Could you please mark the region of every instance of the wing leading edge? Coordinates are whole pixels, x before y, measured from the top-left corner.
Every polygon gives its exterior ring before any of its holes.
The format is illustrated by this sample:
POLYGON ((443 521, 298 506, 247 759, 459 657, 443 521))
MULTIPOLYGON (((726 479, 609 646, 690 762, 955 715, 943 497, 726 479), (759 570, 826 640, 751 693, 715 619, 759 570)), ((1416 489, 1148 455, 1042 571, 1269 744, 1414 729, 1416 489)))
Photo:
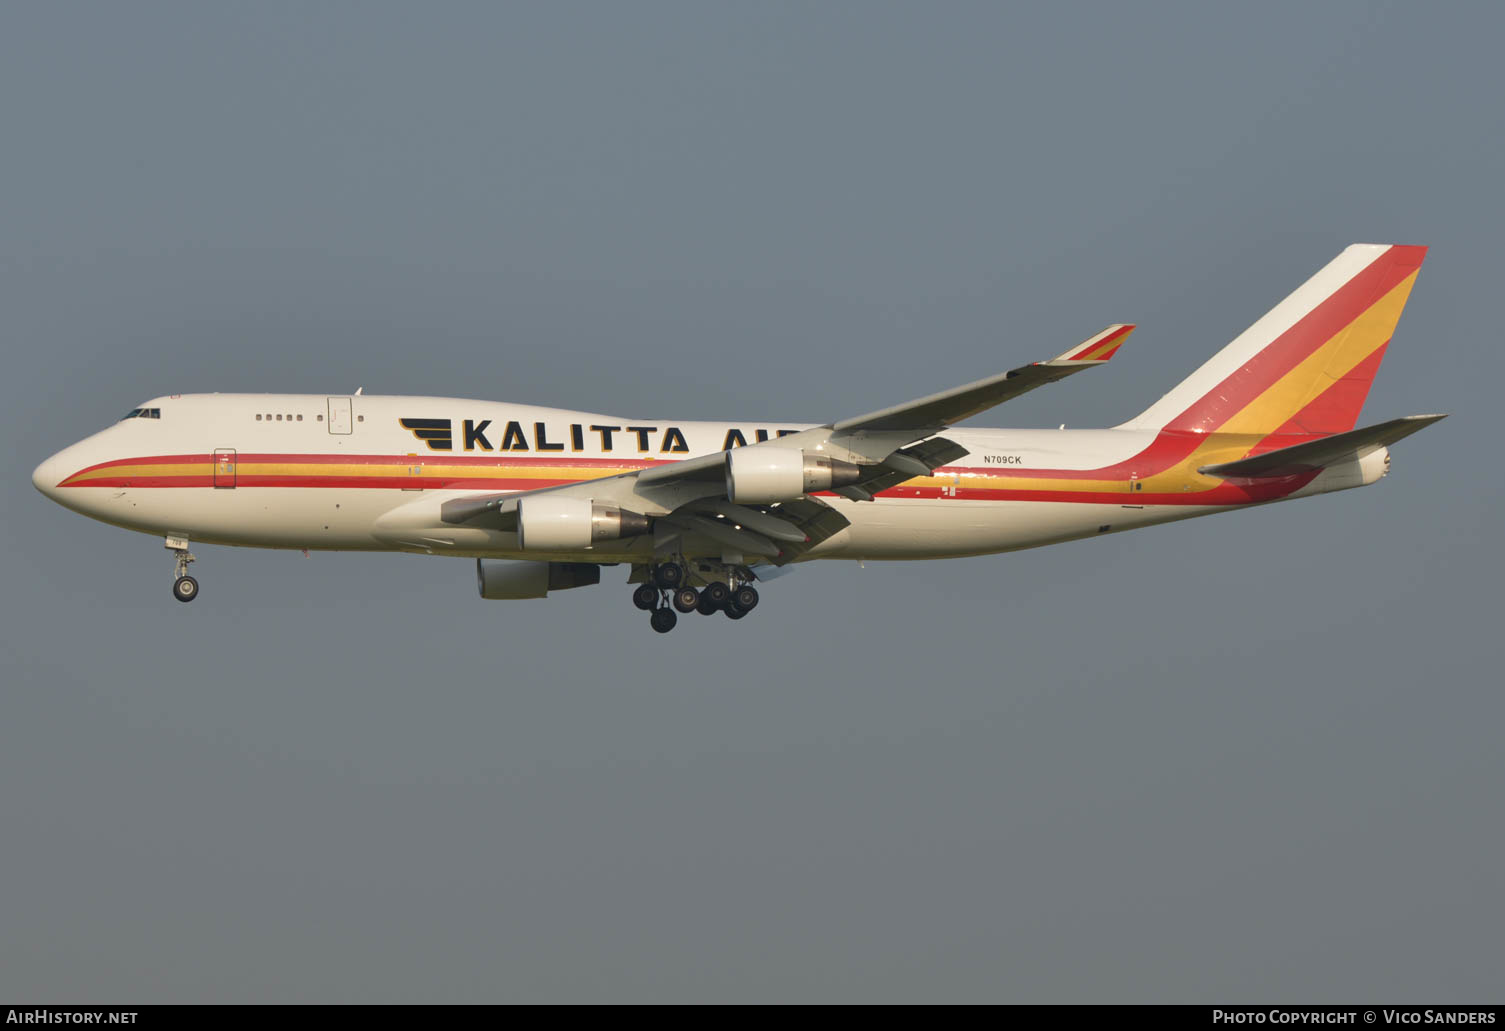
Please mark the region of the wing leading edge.
POLYGON ((864 432, 914 431, 919 435, 928 435, 1003 403, 1038 387, 1107 362, 1136 329, 1133 324, 1115 324, 1051 360, 1035 363, 909 402, 835 423, 834 433, 864 432))

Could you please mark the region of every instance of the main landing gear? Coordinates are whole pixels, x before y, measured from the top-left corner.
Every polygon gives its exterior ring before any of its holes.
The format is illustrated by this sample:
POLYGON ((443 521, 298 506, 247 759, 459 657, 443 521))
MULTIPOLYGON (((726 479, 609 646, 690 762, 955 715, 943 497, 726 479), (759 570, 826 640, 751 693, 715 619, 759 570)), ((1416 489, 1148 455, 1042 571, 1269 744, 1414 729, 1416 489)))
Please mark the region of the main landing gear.
MULTIPOLYGON (((724 612, 730 619, 741 620, 759 603, 759 593, 747 579, 752 575, 744 569, 727 567, 715 571, 726 575, 727 581, 711 580, 698 590, 687 583, 689 572, 681 562, 671 561, 656 565, 649 572, 651 582, 639 585, 632 595, 636 608, 651 612, 650 624, 657 633, 667 633, 678 624, 678 613, 711 615, 718 611, 724 612)), ((701 577, 707 570, 702 566, 701 577)))
POLYGON ((193 601, 199 595, 199 585, 196 579, 188 574, 188 565, 197 560, 188 550, 188 542, 186 538, 167 537, 164 546, 175 554, 175 577, 172 589, 173 597, 177 600, 185 603, 193 601))

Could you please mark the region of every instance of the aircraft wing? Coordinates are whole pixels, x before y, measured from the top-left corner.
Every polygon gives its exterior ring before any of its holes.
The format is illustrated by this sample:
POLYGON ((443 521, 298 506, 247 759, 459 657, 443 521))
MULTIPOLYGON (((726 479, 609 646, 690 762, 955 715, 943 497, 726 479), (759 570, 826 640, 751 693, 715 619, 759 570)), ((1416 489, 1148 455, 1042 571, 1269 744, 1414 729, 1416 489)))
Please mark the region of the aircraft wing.
MULTIPOLYGON (((444 524, 482 526, 508 531, 516 529, 517 503, 526 496, 545 493, 584 496, 661 520, 674 533, 697 533, 718 540, 730 551, 740 551, 783 563, 846 526, 846 519, 821 500, 808 496, 757 509, 733 504, 727 496, 727 471, 731 451, 724 451, 537 491, 469 495, 442 502, 439 515, 444 524)), ((1136 327, 1118 323, 1054 358, 875 412, 745 446, 736 450, 763 448, 799 449, 859 466, 858 479, 831 491, 853 500, 871 501, 877 493, 965 457, 966 449, 936 432, 1042 385, 1108 361, 1136 327)))
POLYGON ((1129 324, 1115 324, 1051 360, 1035 363, 909 402, 838 422, 832 427, 836 434, 856 432, 914 431, 921 436, 936 432, 1045 384, 1107 362, 1137 327, 1129 324))
MULTIPOLYGON (((642 484, 645 473, 672 471, 672 465, 532 491, 470 495, 445 501, 440 505, 440 518, 444 524, 478 526, 509 532, 517 531, 518 502, 529 496, 547 493, 585 495, 640 510, 657 507, 656 517, 678 534, 696 532, 719 541, 728 548, 784 565, 844 528, 850 521, 820 499, 808 496, 768 506, 741 506, 726 498, 725 451, 675 464, 694 465, 683 478, 658 477, 642 484), (655 483, 667 488, 671 494, 653 490, 655 483)), ((854 500, 871 501, 876 494, 917 475, 928 475, 936 468, 964 457, 967 449, 938 436, 896 451, 885 465, 866 468, 863 479, 833 491, 854 500)))
MULTIPOLYGON (((932 436, 946 428, 1043 385, 1106 363, 1137 328, 1131 324, 1114 324, 1051 360, 1039 362, 888 408, 748 446, 803 449, 861 465, 884 463, 905 445, 932 436)), ((722 477, 722 465, 715 454, 625 475, 637 476, 644 486, 683 482, 717 483, 722 477)), ((900 467, 912 469, 911 476, 927 474, 909 463, 900 467)))

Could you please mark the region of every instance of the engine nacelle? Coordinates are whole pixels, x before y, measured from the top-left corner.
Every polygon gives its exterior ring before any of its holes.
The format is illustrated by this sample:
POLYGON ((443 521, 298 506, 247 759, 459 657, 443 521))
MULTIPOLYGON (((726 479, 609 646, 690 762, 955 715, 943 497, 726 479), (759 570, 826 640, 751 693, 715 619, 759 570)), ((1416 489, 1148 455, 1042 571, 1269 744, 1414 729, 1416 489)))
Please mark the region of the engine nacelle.
POLYGON ((520 499, 518 503, 518 522, 519 544, 522 549, 540 551, 575 551, 587 549, 596 541, 617 539, 647 533, 651 528, 649 519, 643 515, 596 503, 585 498, 545 494, 520 499))
POLYGON ((485 600, 513 600, 545 597, 548 591, 598 584, 601 577, 600 566, 586 563, 570 563, 477 559, 477 571, 479 594, 485 600))
POLYGON ((813 491, 828 490, 857 482, 863 475, 858 465, 820 455, 810 455, 801 450, 788 448, 752 447, 734 449, 728 452, 726 481, 728 499, 739 504, 768 504, 792 499, 813 491))

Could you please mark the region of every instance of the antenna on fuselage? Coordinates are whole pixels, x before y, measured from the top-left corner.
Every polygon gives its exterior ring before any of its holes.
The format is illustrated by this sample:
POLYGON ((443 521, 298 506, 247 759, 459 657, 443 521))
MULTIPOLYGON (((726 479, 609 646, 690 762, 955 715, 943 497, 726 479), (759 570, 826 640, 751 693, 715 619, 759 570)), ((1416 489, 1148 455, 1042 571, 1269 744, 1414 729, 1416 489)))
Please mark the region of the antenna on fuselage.
POLYGON ((361 396, 363 392, 363 387, 358 387, 355 392, 353 396, 361 396))

